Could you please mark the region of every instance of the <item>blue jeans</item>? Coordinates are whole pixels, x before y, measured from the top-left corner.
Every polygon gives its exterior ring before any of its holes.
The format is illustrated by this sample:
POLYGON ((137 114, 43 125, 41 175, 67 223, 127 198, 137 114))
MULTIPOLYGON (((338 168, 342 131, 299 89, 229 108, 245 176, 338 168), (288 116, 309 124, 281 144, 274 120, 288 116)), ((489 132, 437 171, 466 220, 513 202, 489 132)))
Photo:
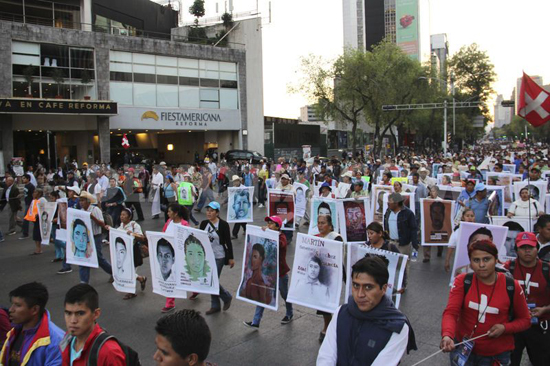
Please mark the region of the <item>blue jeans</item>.
POLYGON ((204 190, 203 190, 200 197, 199 201, 197 205, 197 209, 200 210, 204 207, 204 206, 208 197, 209 201, 214 201, 214 197, 213 190, 209 188, 208 188, 204 190))
MULTIPOLYGON (((211 295, 211 308, 216 309, 220 309, 221 307, 220 298, 225 303, 229 302, 233 299, 232 298, 231 294, 220 285, 220 291, 219 295, 211 295)), ((225 258, 219 258, 221 259, 216 258, 216 263, 218 274, 218 279, 220 278, 221 272, 223 268, 225 260, 225 258)))
MULTIPOLYGON (((110 275, 112 275, 112 268, 110 263, 103 257, 102 250, 102 234, 94 235, 95 246, 98 258, 98 263, 100 268, 110 275)), ((79 271, 80 279, 81 283, 89 283, 90 275, 90 267, 79 266, 79 271)))
MULTIPOLYGON (((470 354, 469 358, 464 366, 492 366, 494 360, 499 361, 501 366, 509 366, 511 363, 511 352, 509 351, 493 356, 482 356, 474 354, 475 353, 470 354)), ((456 352, 460 352, 457 350, 450 353, 451 365, 453 365, 452 360, 453 356, 456 352)))
POLYGON ((65 254, 65 249, 66 245, 65 242, 56 239, 56 232, 57 228, 56 225, 52 225, 52 229, 51 234, 54 239, 55 253, 55 257, 56 259, 60 258, 64 258, 65 254))
MULTIPOLYGON (((289 285, 289 278, 288 274, 287 274, 279 278, 279 289, 281 296, 285 301, 286 311, 286 316, 290 318, 293 316, 293 308, 292 304, 286 301, 288 293, 289 285)), ((252 323, 259 326, 262 318, 265 307, 257 306, 256 308, 254 317, 252 323)))

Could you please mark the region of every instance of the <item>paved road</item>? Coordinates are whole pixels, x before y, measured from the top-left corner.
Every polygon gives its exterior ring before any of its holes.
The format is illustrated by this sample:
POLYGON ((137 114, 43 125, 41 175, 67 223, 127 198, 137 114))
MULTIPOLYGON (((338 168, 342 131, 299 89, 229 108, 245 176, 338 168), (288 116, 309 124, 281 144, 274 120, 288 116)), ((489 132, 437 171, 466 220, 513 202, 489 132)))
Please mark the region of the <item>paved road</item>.
MULTIPOLYGON (((229 311, 215 314, 206 318, 214 338, 208 359, 220 365, 314 365, 319 347, 318 336, 322 326, 322 317, 316 315, 314 310, 295 305, 294 322, 281 326, 280 321, 284 316, 284 305, 276 312, 266 310, 260 329, 256 331, 246 328, 241 322, 252 320, 255 306, 235 299, 229 311)), ((117 293, 109 283, 107 274, 100 269, 92 271, 90 284, 99 291, 102 313, 98 323, 139 352, 144 366, 153 365, 155 322, 161 315, 160 310, 164 304, 164 298, 151 292, 150 281, 146 290, 133 300, 122 301, 123 294, 117 293)), ((412 263, 408 291, 402 298, 401 309, 409 318, 415 331, 419 350, 404 358, 401 365, 411 365, 438 350, 441 315, 447 300, 449 275, 444 272, 442 259, 434 255, 430 263, 425 264, 420 261, 412 263)), ((29 256, 35 245, 30 239, 18 240, 19 235, 6 236, 6 241, 0 244, 0 304, 7 306, 9 302, 8 294, 10 290, 24 283, 37 280, 47 285, 50 295, 48 307, 55 323, 64 328, 63 311, 63 297, 68 289, 79 282, 78 271, 65 275, 56 275, 60 263, 50 263, 54 256, 54 246, 45 248, 45 254, 38 256, 29 256)), ((234 295, 239 284, 244 240, 241 232, 238 240, 233 241, 236 263, 235 268, 224 267, 220 283, 234 295)), ((210 296, 200 295, 196 301, 176 300, 177 309, 192 308, 204 313, 210 306, 210 296)), ((150 204, 144 203, 145 220, 142 224, 144 230, 162 231, 163 219, 151 220, 150 204)), ((448 365, 448 357, 439 354, 421 365, 448 365)), ((266 209, 254 208, 255 225, 262 225, 266 209)), ((150 276, 149 260, 145 260, 145 264, 138 269, 140 274, 150 276)), ((0 215, 0 224, 5 234, 7 227, 7 214, 3 211, 0 215)), ((288 253, 287 262, 292 266, 294 254, 293 244, 288 253)), ((206 219, 204 214, 198 214, 198 220, 206 219)), ((103 253, 108 256, 108 249, 104 248, 103 253)), ((222 208, 222 218, 227 214, 222 208)))

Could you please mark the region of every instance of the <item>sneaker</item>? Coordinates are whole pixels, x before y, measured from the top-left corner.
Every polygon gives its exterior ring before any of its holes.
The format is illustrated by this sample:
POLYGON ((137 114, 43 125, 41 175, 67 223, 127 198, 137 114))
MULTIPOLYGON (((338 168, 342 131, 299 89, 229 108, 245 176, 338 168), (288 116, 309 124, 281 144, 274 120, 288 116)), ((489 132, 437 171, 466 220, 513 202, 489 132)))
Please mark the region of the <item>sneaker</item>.
POLYGON ((173 307, 163 307, 161 310, 162 313, 167 313, 172 311, 175 310, 175 306, 173 307))
POLYGON ((259 329, 259 325, 254 324, 251 322, 244 322, 243 320, 243 324, 248 327, 254 329, 259 329))
POLYGON ((259 204, 258 206, 259 208, 263 208, 266 207, 262 204, 259 204))
POLYGON ((287 317, 289 316, 285 316, 281 321, 281 324, 286 324, 290 323, 293 319, 293 316, 287 317))
POLYGON ((0 238, 0 242, 4 242, 6 240, 3 238, 4 237, 0 238))
POLYGON ((18 238, 20 240, 28 239, 30 237, 28 235, 24 236, 23 235, 18 238))
POLYGON ((18 232, 14 231, 11 231, 13 232, 10 232, 6 235, 11 235, 9 236, 14 235, 18 232))
POLYGON ((72 268, 68 268, 66 269, 62 269, 57 272, 57 274, 61 274, 59 275, 71 273, 73 271, 72 268))

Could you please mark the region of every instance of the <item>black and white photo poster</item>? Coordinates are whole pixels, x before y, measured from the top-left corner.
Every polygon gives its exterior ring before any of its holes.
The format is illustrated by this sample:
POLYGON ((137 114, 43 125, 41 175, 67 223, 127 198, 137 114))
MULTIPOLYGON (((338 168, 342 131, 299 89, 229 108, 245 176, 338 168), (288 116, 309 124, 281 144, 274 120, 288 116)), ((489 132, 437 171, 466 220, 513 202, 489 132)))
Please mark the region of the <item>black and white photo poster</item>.
POLYGON ((187 298, 186 291, 176 289, 176 277, 174 265, 175 263, 175 239, 173 236, 160 232, 147 231, 147 235, 149 246, 151 273, 153 292, 166 297, 179 298, 187 298))
POLYGON ((126 231, 111 228, 109 231, 109 243, 112 269, 114 281, 113 285, 116 290, 120 292, 135 294, 136 288, 136 279, 134 263, 134 254, 133 247, 134 243, 133 236, 128 235, 126 231))
POLYGON ((38 204, 38 213, 40 230, 41 238, 41 245, 49 245, 50 241, 52 227, 52 223, 55 213, 57 206, 57 202, 47 202, 42 205, 38 204))

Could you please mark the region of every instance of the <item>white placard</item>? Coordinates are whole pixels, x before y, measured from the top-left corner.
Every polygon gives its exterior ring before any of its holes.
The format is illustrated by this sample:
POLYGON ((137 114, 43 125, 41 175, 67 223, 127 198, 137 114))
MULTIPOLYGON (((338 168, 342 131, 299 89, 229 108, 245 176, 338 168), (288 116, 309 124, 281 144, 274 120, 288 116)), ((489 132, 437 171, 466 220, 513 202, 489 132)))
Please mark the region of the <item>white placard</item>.
POLYGON ((424 246, 447 246, 453 231, 453 216, 455 202, 448 200, 420 199, 420 208, 422 212, 421 217, 421 244, 424 246))
MULTIPOLYGON (((175 260, 175 240, 173 236, 160 232, 147 231, 147 235, 150 255, 151 279, 152 281, 153 292, 166 297, 177 298, 187 298, 186 291, 176 289, 176 278, 174 266, 175 260)), ((174 227, 174 232, 176 231, 174 227)))
POLYGON ((87 267, 98 268, 98 260, 92 226, 90 215, 90 212, 69 208, 67 210, 67 234, 66 257, 66 262, 69 264, 73 264, 87 267))
POLYGON ((310 224, 308 231, 308 235, 315 235, 319 233, 317 225, 317 220, 319 215, 330 215, 332 219, 332 223, 334 228, 334 231, 339 232, 338 205, 338 201, 334 199, 315 197, 311 201, 310 224))
POLYGON ((136 294, 136 279, 134 259, 134 237, 126 233, 125 231, 111 228, 109 231, 109 240, 110 254, 114 280, 113 287, 120 292, 136 294))
POLYGON ((232 223, 242 223, 253 222, 253 208, 252 206, 254 194, 254 187, 239 186, 241 187, 228 187, 228 199, 227 218, 227 222, 232 223))
POLYGON ((296 191, 295 205, 296 215, 298 217, 304 217, 306 212, 307 206, 307 200, 309 189, 305 184, 294 182, 293 185, 296 191))
POLYGON ((41 238, 41 245, 49 245, 50 241, 52 227, 52 223, 55 213, 57 206, 57 202, 47 202, 42 205, 38 204, 38 211, 39 223, 41 238))

